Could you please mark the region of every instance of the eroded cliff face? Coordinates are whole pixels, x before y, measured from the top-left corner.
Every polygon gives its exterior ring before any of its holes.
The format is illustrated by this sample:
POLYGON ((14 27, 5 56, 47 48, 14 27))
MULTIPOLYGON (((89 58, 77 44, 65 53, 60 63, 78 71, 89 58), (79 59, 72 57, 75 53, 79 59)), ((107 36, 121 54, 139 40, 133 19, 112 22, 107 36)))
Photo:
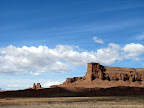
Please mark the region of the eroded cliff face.
MULTIPOLYGON (((116 86, 129 86, 144 87, 144 68, 140 68, 136 69, 132 68, 127 68, 113 67, 103 66, 98 63, 88 63, 87 71, 85 76, 83 77, 81 77, 67 78, 65 82, 59 86, 63 86, 80 87, 90 88, 95 87, 100 87, 104 88, 116 86)), ((54 87, 53 85, 52 87, 54 87)))

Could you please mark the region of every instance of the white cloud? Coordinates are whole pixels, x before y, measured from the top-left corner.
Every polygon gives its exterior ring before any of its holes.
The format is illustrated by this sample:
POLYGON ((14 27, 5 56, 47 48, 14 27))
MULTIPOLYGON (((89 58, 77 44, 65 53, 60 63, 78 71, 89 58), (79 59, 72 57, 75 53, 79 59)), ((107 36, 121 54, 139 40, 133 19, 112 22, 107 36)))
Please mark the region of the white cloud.
POLYGON ((104 44, 103 40, 98 38, 99 37, 94 36, 96 37, 93 37, 93 40, 97 43, 104 44))
POLYGON ((139 59, 138 56, 142 55, 144 52, 144 46, 140 44, 130 43, 132 44, 128 44, 126 45, 122 48, 125 53, 126 53, 125 56, 126 58, 130 58, 138 60, 139 59))
POLYGON ((69 71, 71 70, 70 65, 80 66, 84 66, 85 65, 89 62, 97 62, 103 64, 112 64, 116 61, 118 60, 129 59, 138 59, 140 55, 144 54, 144 46, 140 44, 136 44, 134 43, 128 44, 123 47, 117 44, 111 43, 109 43, 107 48, 96 49, 98 50, 96 52, 92 51, 80 51, 78 46, 61 45, 57 45, 56 47, 52 49, 45 46, 33 47, 35 46, 29 47, 24 46, 22 47, 16 47, 11 45, 7 47, 0 50, 0 73, 14 74, 29 73, 32 75, 39 75, 43 72, 50 72, 48 71, 55 72, 62 72, 69 71))
POLYGON ((0 57, 0 66, 1 64, 0 71, 2 73, 26 73, 30 71, 34 72, 33 71, 37 73, 42 72, 54 71, 57 72, 62 72, 71 70, 69 66, 68 65, 61 62, 60 63, 59 53, 64 52, 66 52, 64 51, 73 47, 66 46, 61 47, 61 45, 58 46, 54 49, 49 49, 49 48, 45 46, 41 46, 37 47, 38 48, 31 46, 33 47, 28 47, 24 46, 21 48, 10 45, 10 46, 7 47, 2 49, 0 52, 1 56, 0 57))
POLYGON ((40 73, 36 72, 35 73, 31 71, 30 74, 33 75, 37 76, 38 75, 42 75, 40 73))
POLYGON ((121 54, 120 50, 121 52, 120 48, 121 49, 119 45, 117 44, 112 43, 108 44, 110 46, 107 48, 98 49, 96 55, 99 62, 105 64, 111 64, 115 62, 117 60, 122 60, 123 58, 122 59, 120 52, 121 54))
POLYGON ((61 84, 57 81, 53 82, 50 82, 44 83, 43 87, 47 88, 48 87, 52 86, 53 85, 57 85, 61 84))

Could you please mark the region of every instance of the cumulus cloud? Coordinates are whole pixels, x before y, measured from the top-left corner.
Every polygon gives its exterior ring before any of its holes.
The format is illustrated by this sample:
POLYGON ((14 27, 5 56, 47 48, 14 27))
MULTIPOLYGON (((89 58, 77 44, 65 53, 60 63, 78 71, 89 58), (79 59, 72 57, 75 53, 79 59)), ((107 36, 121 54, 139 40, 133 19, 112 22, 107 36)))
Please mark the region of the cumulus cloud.
POLYGON ((140 55, 144 54, 144 46, 140 44, 136 44, 134 43, 128 44, 123 47, 117 44, 111 43, 109 43, 107 48, 96 49, 98 50, 96 52, 92 51, 80 51, 78 46, 61 45, 57 45, 56 47, 52 49, 45 46, 33 47, 35 46, 29 47, 25 46, 21 47, 16 47, 12 45, 11 45, 0 50, 0 73, 14 74, 27 73, 31 74, 32 75, 39 75, 43 72, 64 72, 69 71, 71 70, 70 65, 80 66, 84 66, 85 65, 89 62, 98 62, 102 64, 113 64, 115 61, 120 60, 127 59, 131 59, 135 58, 138 59, 140 55))
POLYGON ((121 56, 121 49, 119 45, 118 44, 110 43, 109 45, 108 43, 108 48, 106 48, 98 49, 96 54, 96 58, 94 59, 97 59, 98 62, 105 64, 111 64, 115 62, 117 60, 122 60, 123 58, 121 56))
POLYGON ((130 43, 132 44, 128 44, 126 45, 122 48, 125 53, 126 53, 125 56, 126 58, 130 58, 138 60, 139 59, 138 56, 142 55, 144 52, 144 46, 140 44, 130 43))
POLYGON ((31 46, 33 47, 28 47, 24 46, 20 48, 11 45, 7 47, 2 49, 0 52, 1 56, 0 57, 0 63, 1 67, 0 68, 0 72, 5 73, 15 73, 17 74, 22 73, 26 73, 30 71, 32 75, 33 74, 34 75, 33 71, 34 72, 38 73, 43 72, 53 71, 58 72, 62 72, 71 70, 69 66, 68 65, 61 62, 58 56, 59 56, 59 53, 64 51, 69 48, 68 46, 62 47, 58 46, 54 49, 49 49, 49 48, 45 46, 41 46, 37 47, 38 48, 31 46))
POLYGON ((96 37, 93 37, 93 40, 97 43, 104 44, 103 40, 98 38, 99 37, 94 36, 96 37))

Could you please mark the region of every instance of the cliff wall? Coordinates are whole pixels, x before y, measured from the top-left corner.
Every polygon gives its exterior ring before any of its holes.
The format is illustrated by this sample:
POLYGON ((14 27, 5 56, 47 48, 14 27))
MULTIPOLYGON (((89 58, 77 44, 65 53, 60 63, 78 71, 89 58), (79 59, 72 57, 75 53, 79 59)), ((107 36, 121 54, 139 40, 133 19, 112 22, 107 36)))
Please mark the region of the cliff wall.
MULTIPOLYGON (((60 87, 65 86, 80 87, 91 88, 96 87, 100 87, 104 88, 118 86, 129 86, 140 87, 144 87, 144 68, 136 68, 138 69, 132 68, 128 68, 114 67, 110 67, 101 65, 98 63, 88 63, 87 71, 85 75, 86 76, 81 77, 67 78, 65 82, 62 84, 58 86, 60 87)), ((52 87, 54 87, 53 85, 52 87)))

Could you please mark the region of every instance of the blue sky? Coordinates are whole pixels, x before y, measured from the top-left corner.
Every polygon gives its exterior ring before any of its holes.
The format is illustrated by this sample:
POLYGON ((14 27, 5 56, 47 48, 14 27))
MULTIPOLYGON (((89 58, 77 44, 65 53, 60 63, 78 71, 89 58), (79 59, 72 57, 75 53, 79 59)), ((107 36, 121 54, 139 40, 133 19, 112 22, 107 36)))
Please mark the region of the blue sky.
POLYGON ((102 65, 111 66, 127 67, 142 68, 144 67, 144 48, 143 44, 144 38, 144 0, 100 0, 102 1, 96 0, 41 0, 1 0, 0 3, 0 66, 1 64, 0 73, 0 80, 2 83, 0 88, 9 89, 22 89, 30 87, 34 82, 36 83, 40 82, 42 86, 47 87, 52 84, 56 84, 61 83, 68 77, 80 76, 84 76, 86 71, 86 66, 88 62, 98 62, 102 64, 102 65))

